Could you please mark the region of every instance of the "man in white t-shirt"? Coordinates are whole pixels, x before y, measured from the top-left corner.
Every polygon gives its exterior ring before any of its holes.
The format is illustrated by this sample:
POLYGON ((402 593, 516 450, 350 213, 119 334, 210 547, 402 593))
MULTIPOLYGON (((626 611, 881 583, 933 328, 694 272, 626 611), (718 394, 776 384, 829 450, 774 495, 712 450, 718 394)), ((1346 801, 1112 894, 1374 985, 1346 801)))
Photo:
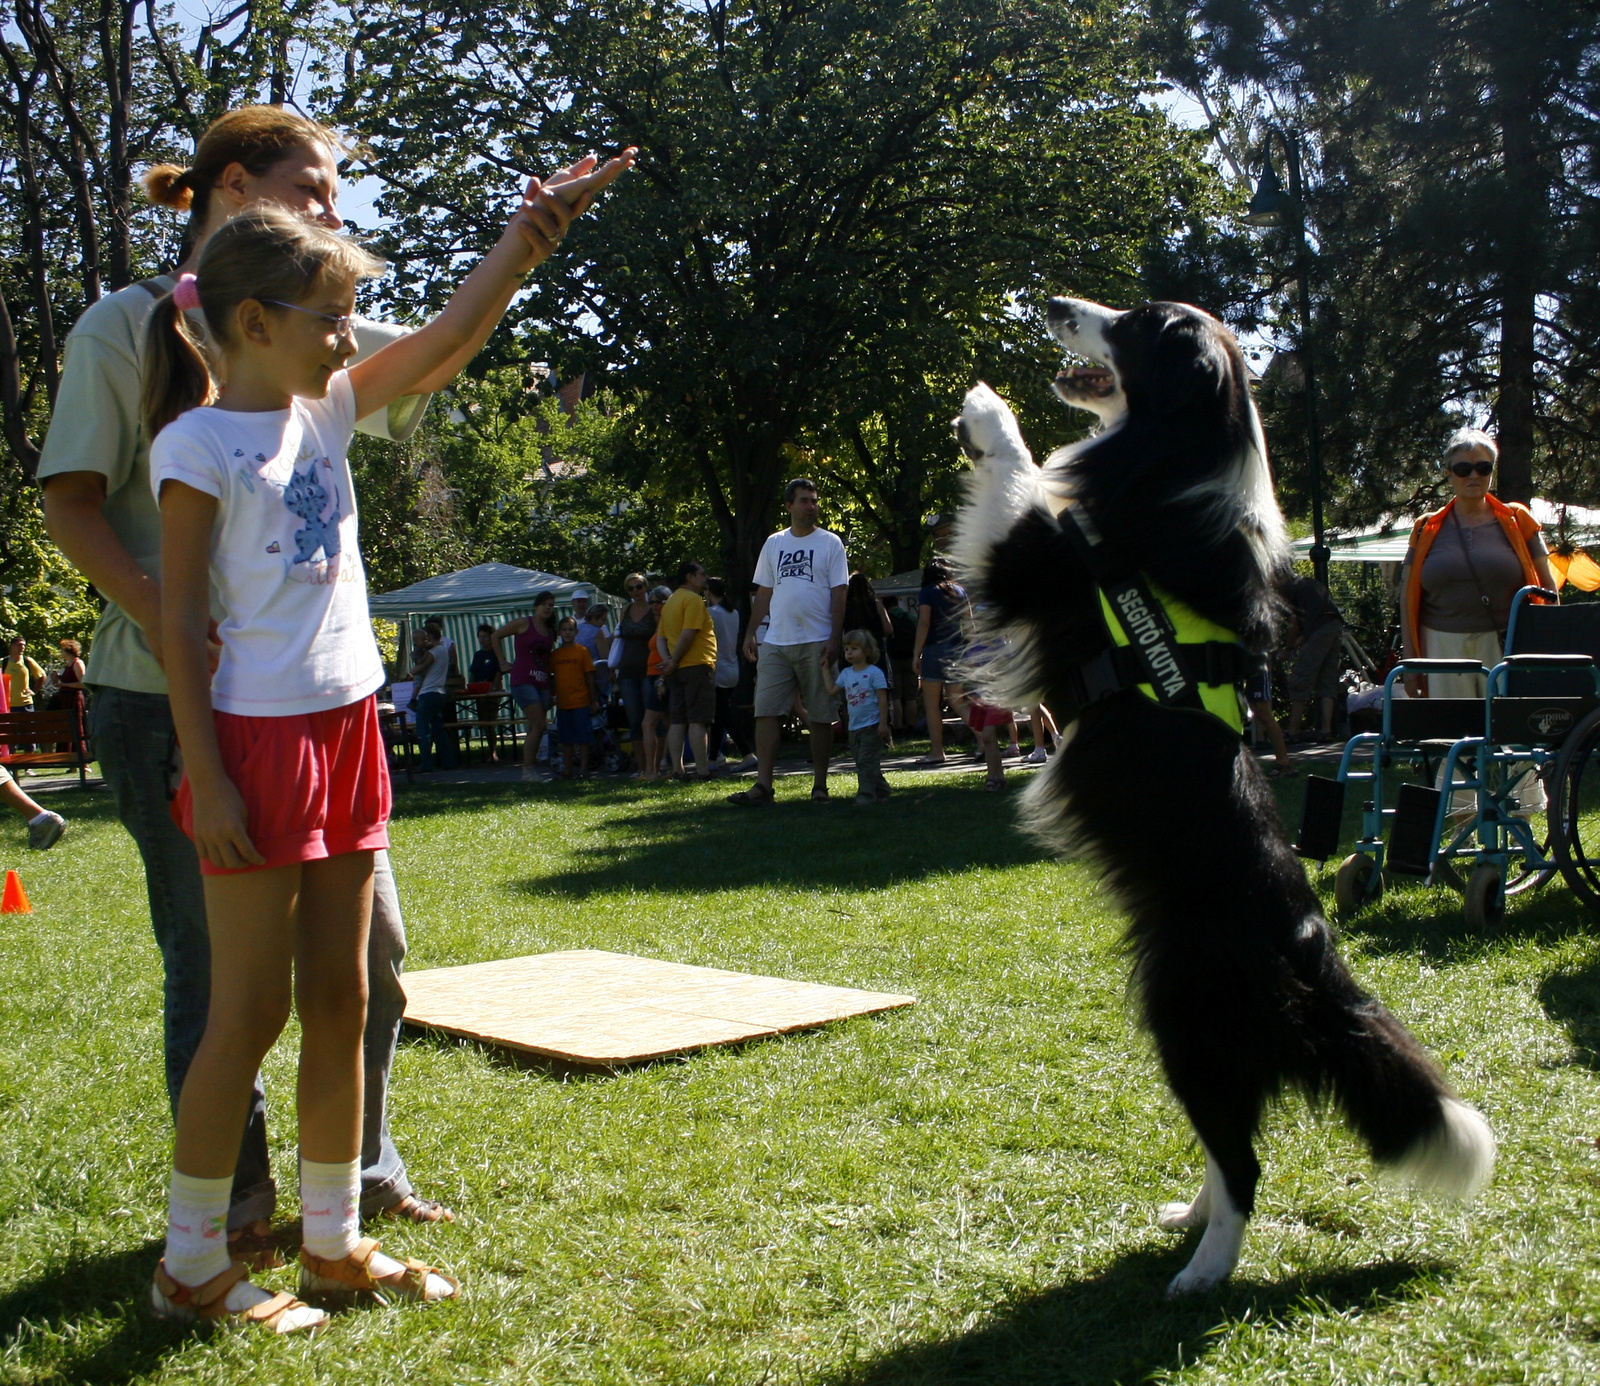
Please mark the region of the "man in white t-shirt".
POLYGON ((815 482, 796 478, 785 488, 784 503, 792 521, 790 527, 773 535, 764 543, 755 571, 756 590, 743 653, 758 666, 754 710, 758 766, 756 784, 728 799, 738 805, 770 804, 781 720, 789 711, 798 691, 808 719, 814 774, 813 801, 826 801, 836 706, 829 694, 822 664, 838 659, 849 574, 845 548, 837 535, 816 526, 820 499, 815 482), (759 645, 756 633, 766 620, 770 624, 759 645))
POLYGON ((443 623, 437 618, 430 618, 424 625, 421 656, 414 662, 411 672, 416 682, 414 704, 419 757, 418 768, 422 773, 434 770, 434 747, 437 742, 440 768, 454 769, 459 761, 454 733, 445 729, 449 708, 445 687, 454 642, 443 634, 443 623))

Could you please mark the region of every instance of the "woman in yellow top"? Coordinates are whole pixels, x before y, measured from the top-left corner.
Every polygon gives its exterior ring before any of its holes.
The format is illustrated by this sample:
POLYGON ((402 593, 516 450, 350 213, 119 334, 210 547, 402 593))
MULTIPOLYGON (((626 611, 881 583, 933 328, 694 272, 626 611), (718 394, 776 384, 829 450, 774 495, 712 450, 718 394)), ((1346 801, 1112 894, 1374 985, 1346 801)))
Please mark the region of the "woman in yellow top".
MULTIPOLYGON (((1556 590, 1540 526, 1524 505, 1500 502, 1489 489, 1498 453, 1494 441, 1480 430, 1463 428, 1446 443, 1442 463, 1454 495, 1448 505, 1416 522, 1402 573, 1402 638, 1405 657, 1472 658, 1492 667, 1501 657, 1512 596, 1523 586, 1536 585, 1556 590)), ((1485 688, 1481 675, 1434 675, 1426 679, 1411 674, 1405 680, 1409 696, 1482 697, 1485 688)))

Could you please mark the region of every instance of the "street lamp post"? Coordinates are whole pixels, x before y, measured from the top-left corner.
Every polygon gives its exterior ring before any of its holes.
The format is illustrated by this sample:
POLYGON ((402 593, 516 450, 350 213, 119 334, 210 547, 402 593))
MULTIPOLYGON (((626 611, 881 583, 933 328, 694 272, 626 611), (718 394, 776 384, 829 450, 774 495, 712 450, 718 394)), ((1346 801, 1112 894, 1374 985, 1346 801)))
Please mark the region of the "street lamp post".
POLYGON ((1293 135, 1276 127, 1268 127, 1263 171, 1243 220, 1250 226, 1269 227, 1283 224, 1286 214, 1292 225, 1295 241, 1298 299, 1301 328, 1300 352, 1304 383, 1307 449, 1310 468, 1313 544, 1310 555, 1316 579, 1325 589, 1328 584, 1329 550, 1325 541, 1323 522, 1323 484, 1317 414, 1315 374, 1311 340, 1312 323, 1309 281, 1310 251, 1305 232, 1303 189, 1299 143, 1293 135), (1288 179, 1287 199, 1271 162, 1271 140, 1275 134, 1284 150, 1288 179))

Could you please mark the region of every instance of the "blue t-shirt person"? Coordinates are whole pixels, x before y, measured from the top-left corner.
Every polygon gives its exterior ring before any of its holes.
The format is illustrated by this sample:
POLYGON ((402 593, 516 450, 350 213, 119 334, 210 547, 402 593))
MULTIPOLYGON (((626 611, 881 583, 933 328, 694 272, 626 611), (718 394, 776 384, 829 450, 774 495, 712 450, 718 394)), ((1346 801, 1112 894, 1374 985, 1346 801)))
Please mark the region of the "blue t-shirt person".
POLYGON ((961 586, 951 583, 948 589, 939 585, 925 585, 919 590, 918 603, 930 607, 930 623, 926 641, 927 645, 952 646, 959 644, 962 638, 961 618, 968 603, 967 593, 961 586))
POLYGON ((875 665, 868 665, 860 670, 845 665, 835 680, 836 684, 845 693, 848 712, 848 728, 852 731, 879 725, 880 720, 878 690, 887 690, 888 684, 882 669, 875 665))

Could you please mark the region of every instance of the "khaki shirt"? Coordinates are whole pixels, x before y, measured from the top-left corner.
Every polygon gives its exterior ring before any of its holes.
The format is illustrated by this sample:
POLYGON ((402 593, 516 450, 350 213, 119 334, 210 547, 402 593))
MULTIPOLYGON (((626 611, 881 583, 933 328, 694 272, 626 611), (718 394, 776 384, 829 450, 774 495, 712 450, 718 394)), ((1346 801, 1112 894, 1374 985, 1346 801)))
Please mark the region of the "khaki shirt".
MULTIPOLYGON (((136 284, 100 299, 84 313, 67 339, 59 391, 37 471, 40 484, 58 473, 87 471, 106 477, 105 519, 136 563, 154 579, 160 576, 160 514, 149 483, 149 441, 140 421, 141 361, 146 320, 158 299, 143 287, 136 284)), ((84 682, 146 693, 166 694, 166 679, 138 625, 117 604, 108 601, 96 627, 84 682)), ((402 442, 416 430, 430 396, 413 394, 356 423, 358 432, 402 442)), ((411 329, 359 319, 356 323, 357 362, 411 329)), ((175 277, 164 275, 148 282, 166 292, 175 287, 175 277)))

